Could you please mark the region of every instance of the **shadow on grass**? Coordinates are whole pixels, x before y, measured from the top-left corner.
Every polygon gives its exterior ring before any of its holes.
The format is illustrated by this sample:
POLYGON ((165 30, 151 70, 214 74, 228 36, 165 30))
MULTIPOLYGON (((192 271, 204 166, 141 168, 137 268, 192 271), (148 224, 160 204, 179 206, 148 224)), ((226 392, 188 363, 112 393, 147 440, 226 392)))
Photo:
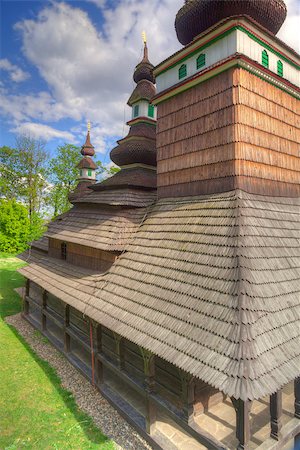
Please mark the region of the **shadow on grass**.
MULTIPOLYGON (((41 368, 60 396, 64 403, 76 420, 90 442, 98 445, 105 444, 109 444, 110 440, 102 434, 99 428, 94 424, 93 419, 79 409, 71 392, 68 391, 61 386, 61 381, 54 368, 46 361, 42 359, 32 350, 30 346, 14 327, 5 323, 16 337, 32 358, 41 368)), ((7 317, 20 312, 22 308, 22 303, 20 298, 14 289, 23 285, 24 278, 12 268, 6 269, 0 269, 0 316, 3 320, 7 317)), ((0 324, 1 327, 1 319, 0 324)))

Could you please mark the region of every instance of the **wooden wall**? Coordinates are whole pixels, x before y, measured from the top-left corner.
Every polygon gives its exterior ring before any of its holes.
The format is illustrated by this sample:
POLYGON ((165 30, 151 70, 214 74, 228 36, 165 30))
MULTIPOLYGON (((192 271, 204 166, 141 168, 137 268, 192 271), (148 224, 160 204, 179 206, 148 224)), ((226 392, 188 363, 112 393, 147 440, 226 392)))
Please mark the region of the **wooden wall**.
POLYGON ((299 195, 300 167, 299 156, 300 134, 300 110, 299 101, 286 93, 242 69, 235 68, 226 72, 158 105, 157 143, 158 151, 158 197, 194 195, 220 192, 240 188, 253 193, 263 194, 293 196, 299 195))
MULTIPOLYGON (((104 251, 90 247, 69 242, 67 242, 67 262, 79 266, 97 270, 101 271, 105 271, 109 269, 114 262, 118 254, 117 252, 110 252, 104 251)), ((64 242, 56 239, 49 238, 49 250, 48 252, 49 256, 56 258, 61 259, 61 244, 64 242)))

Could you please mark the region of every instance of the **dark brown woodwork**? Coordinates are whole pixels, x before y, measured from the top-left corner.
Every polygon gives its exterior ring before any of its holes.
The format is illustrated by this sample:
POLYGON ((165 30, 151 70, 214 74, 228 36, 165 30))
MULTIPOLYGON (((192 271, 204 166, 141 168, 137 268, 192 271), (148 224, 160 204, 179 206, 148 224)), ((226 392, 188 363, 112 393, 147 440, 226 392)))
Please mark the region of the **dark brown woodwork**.
POLYGON ((239 442, 236 450, 248 450, 250 442, 250 416, 251 402, 247 401, 244 401, 240 399, 236 400, 237 399, 232 398, 232 402, 236 413, 236 436, 239 442))
POLYGON ((299 377, 295 379, 294 384, 295 406, 295 417, 299 419, 300 419, 300 377, 299 377))
POLYGON ((275 393, 270 396, 270 405, 271 427, 271 432, 270 436, 276 440, 280 440, 281 436, 282 420, 282 390, 279 390, 279 391, 275 393))
POLYGON ((189 424, 192 420, 193 422, 194 414, 195 392, 195 381, 193 376, 187 373, 182 371, 181 373, 182 390, 183 412, 184 416, 184 420, 189 424))
POLYGON ((146 400, 146 430, 149 435, 153 435, 155 431, 156 415, 156 405, 151 398, 151 394, 155 393, 155 356, 150 352, 140 348, 143 357, 144 365, 145 382, 146 400))
POLYGON ((124 341, 122 337, 116 333, 113 333, 114 335, 116 349, 117 361, 118 366, 120 370, 124 370, 124 341))
POLYGON ((69 325, 69 313, 70 309, 69 305, 65 304, 64 313, 64 351, 67 353, 69 353, 70 349, 70 337, 66 331, 69 325))
POLYGON ((45 316, 44 312, 46 308, 47 300, 47 293, 44 289, 43 293, 42 302, 42 329, 43 331, 46 330, 46 314, 45 316))
POLYGON ((104 380, 103 379, 103 364, 100 358, 97 357, 98 354, 99 356, 102 352, 102 327, 99 323, 96 326, 95 352, 96 357, 95 360, 95 382, 98 387, 102 385, 104 380))

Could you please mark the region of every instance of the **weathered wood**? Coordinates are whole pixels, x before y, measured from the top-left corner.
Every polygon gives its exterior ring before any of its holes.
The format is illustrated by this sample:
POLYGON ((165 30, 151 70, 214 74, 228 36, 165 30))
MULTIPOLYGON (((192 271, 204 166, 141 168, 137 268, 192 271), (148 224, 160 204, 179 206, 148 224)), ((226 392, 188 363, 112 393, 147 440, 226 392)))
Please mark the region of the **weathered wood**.
POLYGON ((270 436, 276 440, 280 440, 281 436, 282 420, 282 390, 279 390, 279 391, 275 393, 270 396, 270 406, 271 428, 271 432, 270 436))
POLYGON ((151 398, 151 394, 155 391, 155 356, 150 352, 140 347, 140 350, 142 354, 144 363, 145 384, 146 398, 146 429, 147 433, 151 436, 155 433, 156 417, 157 414, 156 405, 151 398))
POLYGON ((294 386, 295 404, 295 417, 299 419, 300 419, 300 377, 299 377, 294 380, 294 386))
POLYGON ((117 363, 120 370, 124 370, 124 341, 122 337, 116 333, 113 333, 115 341, 115 345, 117 358, 117 363))
POLYGON ((193 376, 181 370, 180 376, 181 374, 182 392, 183 410, 184 420, 189 424, 194 418, 194 414, 195 392, 195 380, 193 376))
POLYGON ((69 325, 69 318, 70 306, 66 304, 65 303, 64 314, 64 349, 66 353, 69 353, 70 349, 70 337, 68 333, 66 331, 69 325))
POLYGON ((250 442, 250 416, 251 402, 247 401, 242 401, 241 399, 235 400, 237 399, 232 398, 232 402, 236 413, 236 436, 238 440, 238 445, 237 450, 248 450, 250 442))

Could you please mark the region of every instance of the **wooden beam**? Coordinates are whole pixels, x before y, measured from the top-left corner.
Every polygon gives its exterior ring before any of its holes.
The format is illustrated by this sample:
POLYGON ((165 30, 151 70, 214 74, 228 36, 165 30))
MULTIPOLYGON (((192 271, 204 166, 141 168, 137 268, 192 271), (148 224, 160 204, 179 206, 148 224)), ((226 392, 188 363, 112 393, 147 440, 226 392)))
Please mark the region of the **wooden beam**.
POLYGON ((250 417, 251 401, 244 401, 240 399, 236 400, 237 399, 232 398, 232 402, 236 412, 236 436, 239 443, 236 450, 248 450, 250 442, 250 417))
POLYGON ((140 350, 143 358, 144 366, 145 381, 146 401, 146 430, 149 435, 153 435, 155 431, 157 411, 156 404, 152 401, 151 395, 155 390, 155 356, 151 352, 144 349, 140 347, 140 350))
POLYGON ((64 305, 64 351, 67 353, 69 353, 70 349, 70 337, 66 330, 68 330, 67 329, 69 325, 69 317, 70 309, 69 305, 65 304, 64 305))
POLYGON ((280 440, 281 436, 282 422, 282 390, 279 390, 279 391, 275 393, 270 396, 270 405, 271 427, 271 431, 270 435, 273 439, 278 440, 280 440))
POLYGON ((182 393, 183 409, 184 419, 188 424, 193 422, 194 416, 195 389, 195 382, 193 376, 181 370, 180 374, 182 386, 182 393))
POLYGON ((102 325, 98 324, 97 323, 96 328, 95 353, 96 357, 95 360, 95 382, 98 387, 100 387, 103 383, 103 366, 102 361, 96 356, 99 355, 102 351, 102 325))
POLYGON ((300 377, 299 377, 294 380, 294 386, 295 404, 295 414, 294 414, 296 418, 300 419, 300 377))
POLYGON ((115 341, 117 358, 117 363, 120 370, 123 370, 124 368, 124 340, 121 336, 114 332, 113 333, 115 341))

